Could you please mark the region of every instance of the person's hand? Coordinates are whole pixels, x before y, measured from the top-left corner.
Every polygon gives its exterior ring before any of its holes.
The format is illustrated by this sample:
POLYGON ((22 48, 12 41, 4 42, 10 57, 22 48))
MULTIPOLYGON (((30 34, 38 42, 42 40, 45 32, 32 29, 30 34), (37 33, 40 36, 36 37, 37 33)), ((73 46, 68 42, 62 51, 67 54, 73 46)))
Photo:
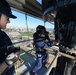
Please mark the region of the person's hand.
POLYGON ((0 66, 0 75, 8 68, 8 66, 5 61, 1 63, 0 66))
POLYGON ((15 58, 18 58, 20 53, 20 49, 19 51, 14 52, 15 56, 15 58))
POLYGON ((55 41, 52 43, 56 45, 58 42, 57 40, 53 40, 55 41))
POLYGON ((20 47, 14 47, 18 50, 15 52, 14 53, 15 57, 14 58, 15 61, 17 61, 19 57, 20 51, 20 47))
POLYGON ((13 47, 9 47, 7 51, 8 51, 8 54, 13 53, 19 52, 20 51, 20 47, 16 47, 12 46, 13 47))

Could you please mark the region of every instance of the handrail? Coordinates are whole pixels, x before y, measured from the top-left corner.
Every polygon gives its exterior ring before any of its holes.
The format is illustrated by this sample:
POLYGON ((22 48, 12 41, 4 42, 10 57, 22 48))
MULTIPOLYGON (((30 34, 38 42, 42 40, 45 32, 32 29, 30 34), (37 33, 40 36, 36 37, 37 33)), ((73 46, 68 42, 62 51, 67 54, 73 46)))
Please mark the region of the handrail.
POLYGON ((57 59, 59 55, 57 53, 56 55, 49 67, 46 73, 45 74, 45 75, 49 75, 49 74, 51 71, 55 62, 57 59))

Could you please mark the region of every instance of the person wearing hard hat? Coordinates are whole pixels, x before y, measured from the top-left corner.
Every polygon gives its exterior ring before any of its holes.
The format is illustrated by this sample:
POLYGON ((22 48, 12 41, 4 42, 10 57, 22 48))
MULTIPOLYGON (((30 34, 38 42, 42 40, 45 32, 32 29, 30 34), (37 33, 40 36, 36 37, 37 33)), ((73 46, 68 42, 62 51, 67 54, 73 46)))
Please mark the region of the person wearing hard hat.
POLYGON ((41 68, 44 63, 44 66, 47 62, 48 58, 48 54, 45 48, 47 48, 52 45, 52 41, 50 41, 48 34, 48 32, 47 32, 45 27, 41 25, 38 25, 36 29, 36 31, 33 36, 35 48, 36 48, 37 64, 36 62, 36 64, 31 72, 31 75, 35 75, 37 71, 41 68), (47 41, 46 42, 46 40, 47 40, 47 41))
MULTIPOLYGON (((6 71, 8 72, 3 71, 7 68, 7 65, 5 61, 7 56, 14 51, 10 52, 12 51, 8 52, 7 47, 8 46, 12 45, 12 43, 10 39, 7 34, 3 31, 2 30, 3 28, 4 30, 9 22, 10 24, 10 18, 16 19, 17 17, 14 15, 13 15, 10 7, 6 0, 0 0, 0 75, 14 75, 14 66, 13 66, 8 70, 6 71), (2 67, 2 68, 1 69, 1 67, 2 67)), ((11 48, 11 50, 12 50, 12 49, 11 48)))

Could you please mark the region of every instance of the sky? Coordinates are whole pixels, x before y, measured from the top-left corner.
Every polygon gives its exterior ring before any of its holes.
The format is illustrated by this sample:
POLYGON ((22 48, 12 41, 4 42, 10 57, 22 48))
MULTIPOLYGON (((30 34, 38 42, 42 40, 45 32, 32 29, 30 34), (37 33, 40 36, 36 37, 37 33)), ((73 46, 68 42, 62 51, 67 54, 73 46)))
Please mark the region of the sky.
MULTIPOLYGON (((7 28, 11 28, 9 27, 13 28, 11 27, 22 28, 26 28, 26 19, 25 14, 12 10, 12 12, 16 17, 17 15, 17 19, 11 19, 10 17, 10 22, 7 26, 7 28)), ((27 22, 28 28, 35 28, 39 25, 44 25, 44 21, 40 19, 29 16, 27 16, 27 22)), ((45 25, 46 28, 54 28, 54 25, 50 23, 46 22, 45 25)))
MULTIPOLYGON (((17 19, 10 19, 10 22, 7 26, 7 28, 11 28, 9 27, 14 28, 26 28, 26 19, 25 14, 18 12, 14 10, 12 10, 12 12, 16 17, 17 15, 17 19)), ((28 28, 35 28, 39 25, 43 25, 44 27, 44 21, 40 19, 29 16, 27 16, 27 22, 28 28)), ((54 25, 50 23, 46 22, 45 25, 46 28, 52 28, 53 30, 54 26, 54 25)), ((37 0, 40 2, 41 4, 41 0, 37 0)))

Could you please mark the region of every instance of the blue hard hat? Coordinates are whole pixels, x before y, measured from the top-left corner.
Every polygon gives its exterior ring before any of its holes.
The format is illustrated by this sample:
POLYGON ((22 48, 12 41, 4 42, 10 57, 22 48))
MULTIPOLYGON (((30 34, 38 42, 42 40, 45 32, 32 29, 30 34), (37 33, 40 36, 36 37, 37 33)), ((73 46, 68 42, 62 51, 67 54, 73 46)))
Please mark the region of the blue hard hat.
POLYGON ((18 18, 14 15, 13 15, 10 7, 6 0, 0 0, 0 12, 10 18, 18 18))

